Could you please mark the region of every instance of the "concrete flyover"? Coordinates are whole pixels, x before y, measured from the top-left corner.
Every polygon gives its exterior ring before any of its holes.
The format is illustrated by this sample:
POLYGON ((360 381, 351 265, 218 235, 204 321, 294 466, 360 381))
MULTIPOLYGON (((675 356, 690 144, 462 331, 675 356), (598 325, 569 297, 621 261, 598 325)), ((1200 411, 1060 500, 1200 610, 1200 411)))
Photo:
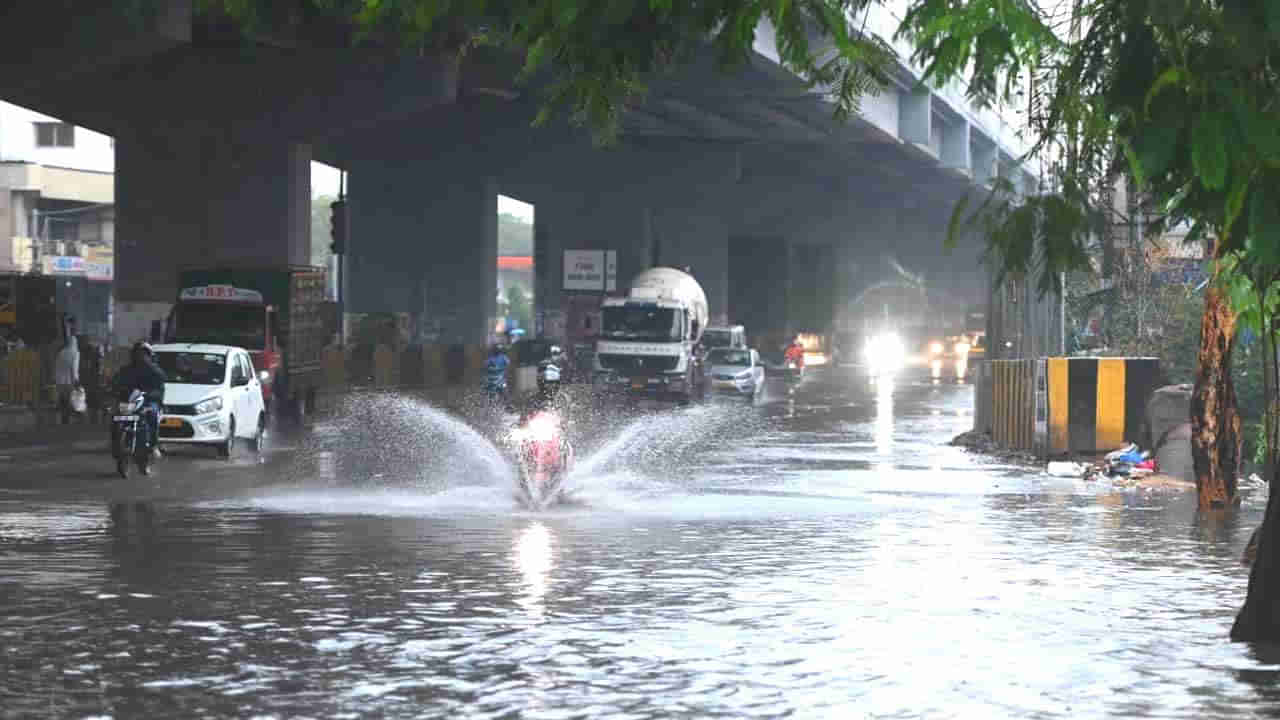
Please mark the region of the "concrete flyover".
MULTIPOLYGON (((117 304, 161 308, 173 298, 177 265, 237 261, 304 264, 310 255, 309 227, 309 160, 319 160, 349 170, 352 225, 347 293, 349 312, 407 312, 434 323, 432 334, 446 342, 483 343, 494 305, 497 193, 536 204, 538 305, 552 316, 570 305, 558 287, 563 249, 617 249, 620 282, 651 261, 691 266, 707 287, 717 319, 745 320, 750 291, 781 300, 794 292, 790 262, 810 246, 828 248, 814 262, 827 267, 833 315, 879 276, 886 253, 948 291, 980 301, 986 296, 975 243, 943 254, 942 239, 954 200, 1000 175, 1029 190, 1034 179, 1015 161, 1023 149, 997 116, 969 107, 955 88, 921 89, 918 70, 900 62, 892 88, 864 100, 861 116, 839 124, 825 94, 809 90, 771 57, 772 33, 763 26, 750 64, 737 73, 722 74, 707 57, 655 83, 648 95, 626 111, 618 147, 595 149, 584 131, 563 125, 531 130, 538 88, 516 88, 514 59, 483 51, 456 58, 402 57, 342 49, 333 28, 301 27, 288 36, 241 41, 186 2, 173 2, 158 16, 131 21, 110 8, 88 14, 70 0, 19 0, 0 13, 0 56, 10 71, 0 78, 0 97, 112 135, 117 140, 117 304)), ((864 25, 869 31, 891 36, 899 8, 874 6, 864 25)))

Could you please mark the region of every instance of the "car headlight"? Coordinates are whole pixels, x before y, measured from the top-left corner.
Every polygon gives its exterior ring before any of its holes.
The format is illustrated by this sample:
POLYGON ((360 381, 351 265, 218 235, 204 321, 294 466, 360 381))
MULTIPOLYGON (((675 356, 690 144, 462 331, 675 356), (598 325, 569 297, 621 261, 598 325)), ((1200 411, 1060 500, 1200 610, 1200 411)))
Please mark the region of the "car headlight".
POLYGON ((954 347, 955 353, 960 354, 964 354, 968 352, 972 347, 966 342, 957 342, 954 347))
POLYGON ((221 410, 223 406, 223 401, 221 397, 213 397, 196 404, 194 407, 196 415, 203 415, 221 410))
POLYGON ((751 370, 744 370, 737 373, 736 378, 739 379, 749 379, 751 375, 751 370))
POLYGON ((938 342, 932 342, 929 347, 930 352, 933 354, 941 354, 943 351, 943 347, 942 343, 938 342))

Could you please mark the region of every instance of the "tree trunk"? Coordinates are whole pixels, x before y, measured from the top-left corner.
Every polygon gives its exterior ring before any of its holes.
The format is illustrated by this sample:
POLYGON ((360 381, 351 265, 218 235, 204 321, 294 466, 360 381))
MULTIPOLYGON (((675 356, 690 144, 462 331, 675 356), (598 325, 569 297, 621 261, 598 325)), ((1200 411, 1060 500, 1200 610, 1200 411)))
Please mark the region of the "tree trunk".
MULTIPOLYGON (((1249 642, 1280 642, 1280 572, 1277 566, 1277 541, 1275 529, 1280 527, 1280 518, 1275 517, 1280 511, 1275 492, 1271 492, 1269 496, 1263 523, 1253 534, 1242 558, 1243 562, 1252 564, 1245 603, 1238 614, 1230 634, 1231 640, 1249 642)), ((1274 470, 1270 482, 1272 489, 1277 487, 1274 470)))
POLYGON ((1224 507, 1235 502, 1242 447, 1241 425, 1230 371, 1236 319, 1222 290, 1211 284, 1206 288, 1205 310, 1202 318, 1201 339, 1196 383, 1191 402, 1192 452, 1200 504, 1202 508, 1224 507))

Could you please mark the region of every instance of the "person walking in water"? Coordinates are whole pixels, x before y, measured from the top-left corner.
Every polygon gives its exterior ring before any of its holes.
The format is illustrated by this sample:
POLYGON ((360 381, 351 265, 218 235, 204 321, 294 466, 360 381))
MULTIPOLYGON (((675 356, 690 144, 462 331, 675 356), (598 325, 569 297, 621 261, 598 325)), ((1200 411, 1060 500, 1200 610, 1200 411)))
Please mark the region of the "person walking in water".
POLYGON ((73 414, 77 414, 72 405, 72 395, 80 386, 80 356, 74 318, 68 316, 63 324, 63 346, 56 356, 55 365, 55 381, 57 392, 57 402, 62 424, 69 424, 73 414))

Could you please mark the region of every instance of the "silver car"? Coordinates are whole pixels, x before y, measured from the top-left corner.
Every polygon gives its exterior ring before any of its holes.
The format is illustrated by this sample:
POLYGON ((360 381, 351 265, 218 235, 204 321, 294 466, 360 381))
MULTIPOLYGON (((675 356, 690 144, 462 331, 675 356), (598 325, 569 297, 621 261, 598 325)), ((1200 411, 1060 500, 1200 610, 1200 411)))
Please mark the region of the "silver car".
POLYGON ((709 388, 714 391, 730 391, 752 396, 760 392, 764 385, 765 370, 757 351, 753 349, 723 348, 714 348, 706 356, 707 375, 709 379, 709 388))

